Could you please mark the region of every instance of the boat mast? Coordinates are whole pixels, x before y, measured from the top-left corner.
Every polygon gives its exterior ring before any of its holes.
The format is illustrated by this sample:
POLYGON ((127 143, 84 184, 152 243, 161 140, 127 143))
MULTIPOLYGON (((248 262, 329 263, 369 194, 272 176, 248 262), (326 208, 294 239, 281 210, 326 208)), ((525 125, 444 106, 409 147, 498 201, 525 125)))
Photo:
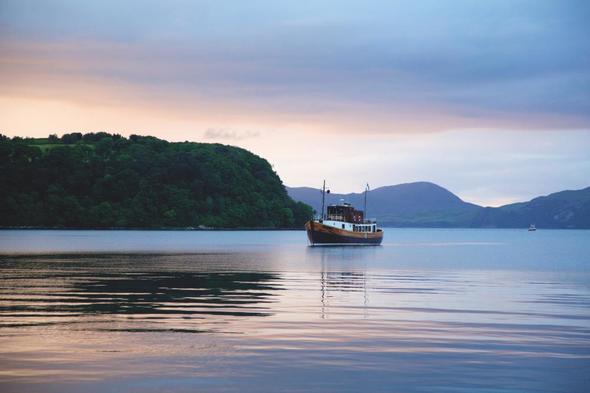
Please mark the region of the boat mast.
POLYGON ((322 196, 322 206, 321 215, 320 219, 323 220, 324 218, 324 214, 325 196, 325 180, 323 181, 322 196))
POLYGON ((364 199, 364 213, 365 221, 368 221, 367 208, 367 193, 369 190, 369 184, 367 183, 366 185, 364 199))

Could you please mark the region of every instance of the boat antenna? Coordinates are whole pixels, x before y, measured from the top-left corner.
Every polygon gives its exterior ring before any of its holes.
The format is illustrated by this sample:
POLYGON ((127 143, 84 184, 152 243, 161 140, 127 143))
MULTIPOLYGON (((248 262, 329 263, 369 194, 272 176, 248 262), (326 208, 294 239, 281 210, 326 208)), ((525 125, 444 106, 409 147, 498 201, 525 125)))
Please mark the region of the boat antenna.
POLYGON ((367 208, 367 192, 370 190, 368 182, 366 185, 364 199, 364 209, 365 221, 368 221, 367 208))

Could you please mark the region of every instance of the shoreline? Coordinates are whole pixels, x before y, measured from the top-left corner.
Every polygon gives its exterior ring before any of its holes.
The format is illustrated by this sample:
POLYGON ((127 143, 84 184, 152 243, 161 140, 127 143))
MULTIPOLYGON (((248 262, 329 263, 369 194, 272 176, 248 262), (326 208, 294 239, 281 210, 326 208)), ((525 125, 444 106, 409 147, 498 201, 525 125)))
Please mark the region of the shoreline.
POLYGON ((262 227, 247 227, 225 228, 221 228, 205 227, 201 228, 195 227, 148 227, 150 228, 142 227, 29 227, 25 226, 11 227, 6 227, 0 226, 0 230, 74 230, 81 231, 79 230, 108 231, 127 231, 125 230, 134 231, 288 231, 299 230, 303 231, 306 229, 302 227, 284 228, 262 227))
MULTIPOLYGON (((9 227, 0 226, 0 230, 41 230, 88 231, 194 231, 198 232, 205 231, 305 231, 304 227, 279 228, 267 227, 249 227, 221 228, 205 227, 201 228, 195 227, 104 227, 29 227, 27 226, 9 227)), ((439 226, 435 227, 417 226, 383 226, 380 228, 389 229, 446 229, 450 230, 473 229, 483 230, 498 229, 528 230, 528 227, 449 227, 439 226)), ((545 228, 537 228, 537 230, 590 230, 590 228, 554 228, 549 227, 545 228)))

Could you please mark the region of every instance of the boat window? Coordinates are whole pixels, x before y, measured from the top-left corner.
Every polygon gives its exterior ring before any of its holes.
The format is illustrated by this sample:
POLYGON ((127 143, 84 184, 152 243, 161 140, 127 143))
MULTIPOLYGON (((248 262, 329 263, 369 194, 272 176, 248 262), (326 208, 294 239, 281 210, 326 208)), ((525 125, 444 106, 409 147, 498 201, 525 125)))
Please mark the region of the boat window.
POLYGON ((345 224, 342 224, 342 229, 345 229, 345 224))

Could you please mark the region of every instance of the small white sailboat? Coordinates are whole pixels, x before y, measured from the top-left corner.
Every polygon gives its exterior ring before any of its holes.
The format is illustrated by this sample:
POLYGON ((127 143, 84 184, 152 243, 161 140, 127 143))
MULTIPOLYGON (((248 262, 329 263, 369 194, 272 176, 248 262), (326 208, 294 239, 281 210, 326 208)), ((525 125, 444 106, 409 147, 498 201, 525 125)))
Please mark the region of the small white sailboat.
POLYGON ((534 224, 530 224, 529 229, 528 227, 528 231, 536 231, 536 226, 534 224))

